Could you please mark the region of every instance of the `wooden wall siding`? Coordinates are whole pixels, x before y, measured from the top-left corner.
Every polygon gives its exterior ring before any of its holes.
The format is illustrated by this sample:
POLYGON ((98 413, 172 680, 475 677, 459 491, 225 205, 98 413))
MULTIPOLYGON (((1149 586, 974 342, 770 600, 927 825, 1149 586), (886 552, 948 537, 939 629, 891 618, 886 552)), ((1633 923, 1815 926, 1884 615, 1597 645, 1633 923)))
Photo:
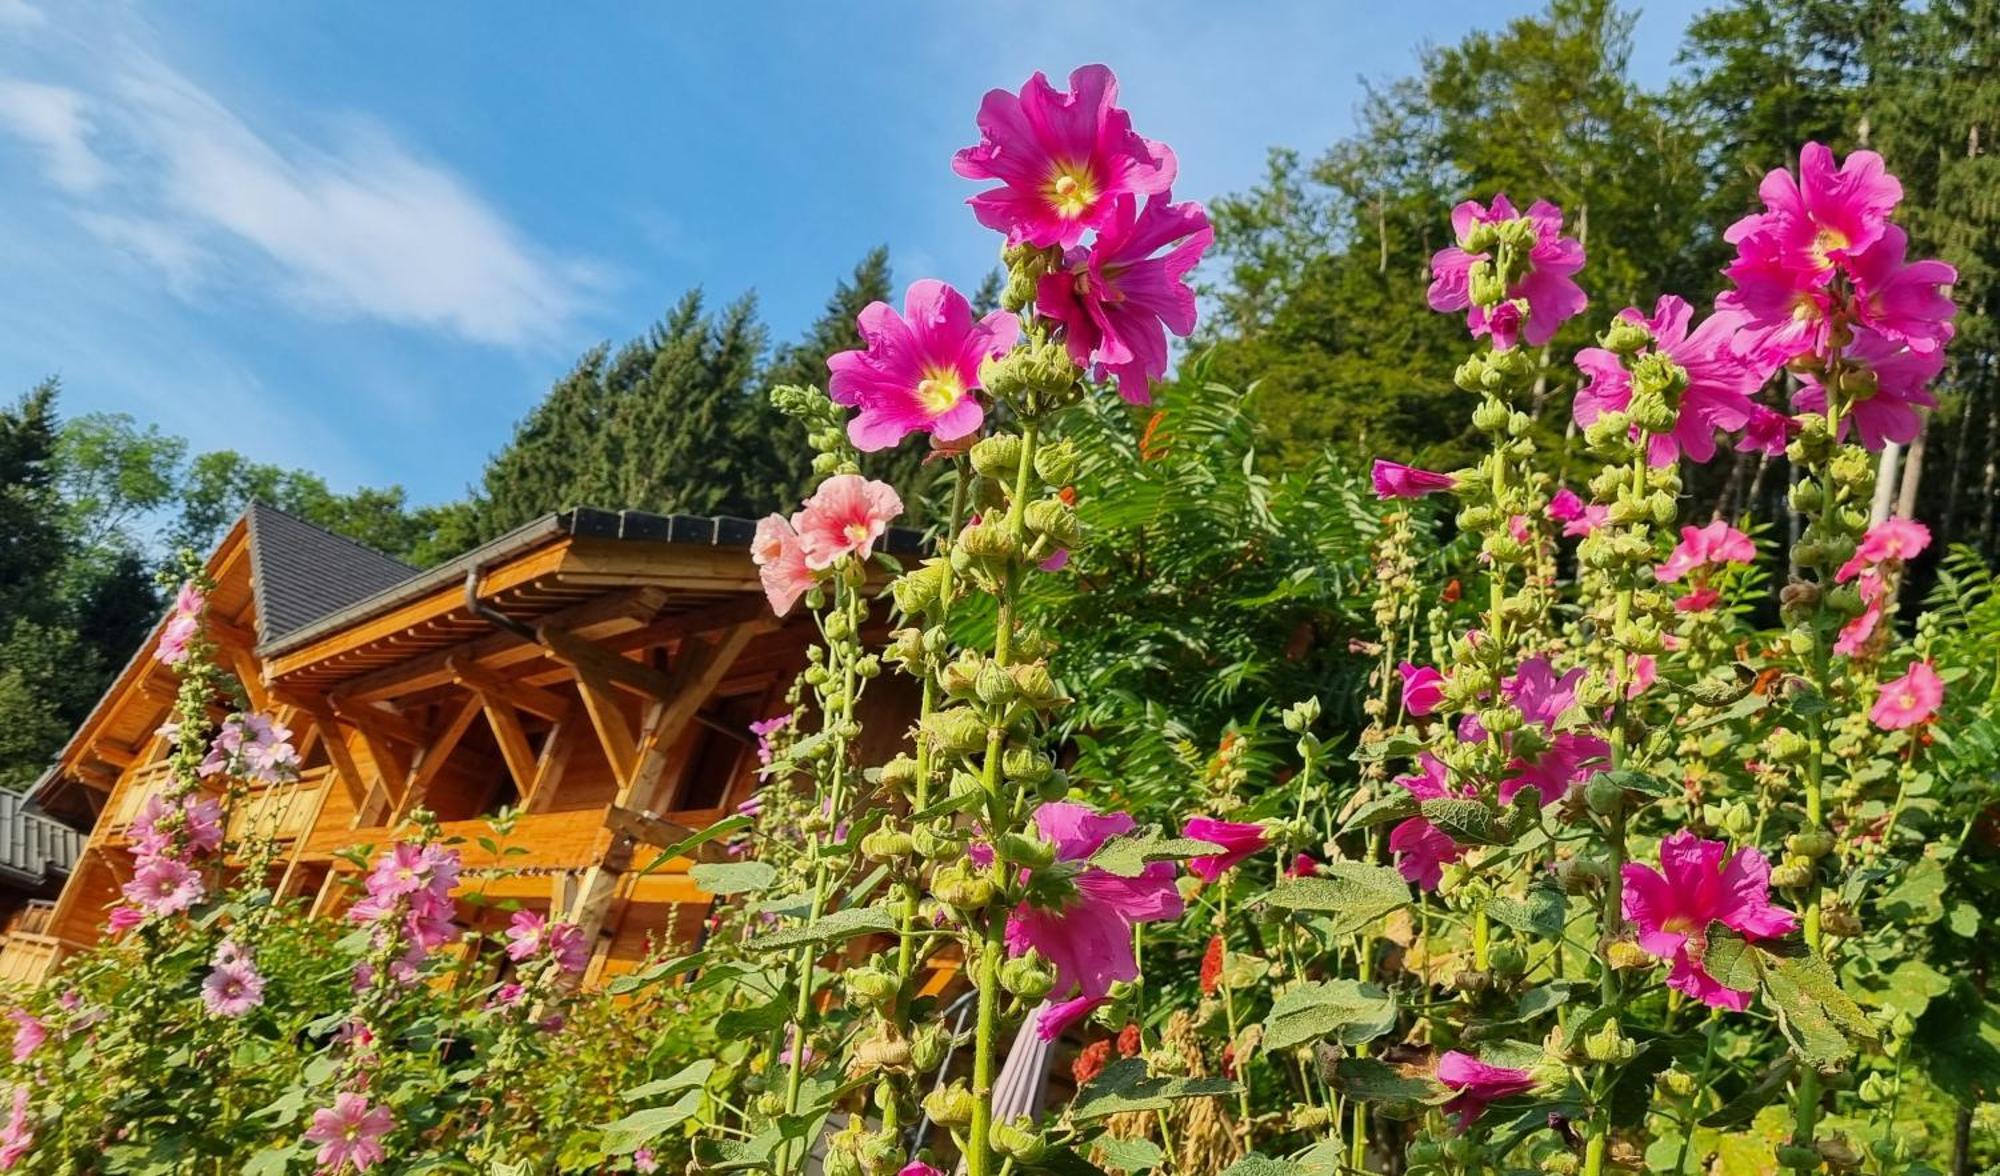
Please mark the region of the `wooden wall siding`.
MULTIPOLYGON (((810 622, 782 626, 770 615, 746 553, 705 547, 561 538, 482 572, 481 600, 530 628, 527 635, 501 630, 466 607, 462 583, 430 592, 263 658, 254 649, 255 610, 248 593, 247 559, 219 550, 220 583, 211 599, 226 657, 310 752, 298 784, 256 792, 232 817, 232 830, 267 829, 282 842, 277 877, 286 893, 311 896, 316 913, 334 915, 350 901, 355 870, 335 854, 359 847, 380 849, 407 832, 406 816, 420 805, 437 814, 465 860, 461 895, 510 900, 580 922, 594 941, 588 983, 637 967, 662 939, 697 935, 708 905, 680 859, 649 870, 663 847, 727 814, 755 788, 757 767, 746 725, 783 708, 782 695, 803 662, 810 622), (478 844, 493 835, 484 818, 505 803, 522 813, 498 856, 478 844)), ((103 815, 49 923, 51 939, 74 946, 93 941, 131 868, 124 828, 165 776, 156 729, 172 699, 172 675, 149 669, 130 678, 101 731, 127 751, 119 765, 97 758, 103 815)), ((883 678, 869 688, 871 754, 885 759, 906 736, 916 699, 897 678, 883 678)))

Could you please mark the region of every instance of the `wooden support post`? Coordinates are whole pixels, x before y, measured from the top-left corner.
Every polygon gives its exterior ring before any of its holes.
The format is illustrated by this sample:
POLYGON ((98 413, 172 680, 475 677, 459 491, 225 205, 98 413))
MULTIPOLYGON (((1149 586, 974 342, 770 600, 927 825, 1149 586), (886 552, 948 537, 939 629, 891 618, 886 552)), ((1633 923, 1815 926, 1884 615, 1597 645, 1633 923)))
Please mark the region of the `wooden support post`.
POLYGON ((621 796, 630 786, 637 760, 636 743, 618 695, 595 669, 577 665, 578 686, 590 721, 597 734, 618 784, 621 796))
POLYGON ((257 712, 268 712, 272 709, 273 701, 269 690, 262 677, 260 666, 248 645, 241 645, 229 640, 222 645, 222 650, 243 687, 250 707, 257 712))
POLYGON ((479 691, 478 695, 484 713, 515 785, 517 795, 525 796, 536 785, 537 759, 514 706, 502 697, 479 691))
POLYGON ((362 801, 356 807, 351 827, 360 828, 375 824, 397 785, 408 777, 408 766, 400 751, 382 733, 362 722, 357 727, 363 738, 376 772, 375 780, 369 785, 362 801))
POLYGON ((476 665, 469 657, 461 655, 448 659, 447 666, 456 681, 482 694, 494 697, 517 709, 552 720, 561 720, 570 708, 569 699, 550 691, 501 677, 476 665))
POLYGON ((465 699, 432 744, 421 751, 387 824, 393 827, 401 822, 415 805, 419 803, 473 721, 483 709, 479 695, 473 694, 465 699))
POLYGON ((578 739, 581 724, 574 718, 558 721, 547 734, 536 763, 533 779, 520 797, 520 809, 525 815, 545 811, 553 802, 562 777, 578 739))
POLYGON ((664 779, 667 759, 696 718, 701 709, 760 628, 753 622, 737 623, 712 642, 689 639, 682 648, 671 673, 675 693, 662 701, 639 748, 640 760, 634 771, 633 787, 621 793, 619 804, 642 811, 670 811, 678 797, 663 798, 659 784, 664 779))

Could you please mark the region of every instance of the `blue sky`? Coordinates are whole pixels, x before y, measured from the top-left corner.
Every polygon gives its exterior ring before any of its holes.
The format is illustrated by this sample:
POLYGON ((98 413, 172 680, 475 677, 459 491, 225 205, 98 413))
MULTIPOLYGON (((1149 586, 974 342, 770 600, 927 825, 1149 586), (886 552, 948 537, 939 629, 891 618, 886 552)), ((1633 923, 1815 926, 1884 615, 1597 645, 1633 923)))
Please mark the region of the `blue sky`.
MULTIPOLYGON (((1175 146, 1182 165, 1176 195, 1204 199, 1254 183, 1271 144, 1317 150, 1349 129, 1362 81, 1407 73, 1422 42, 1445 42, 1539 7, 1530 0, 1108 3, 551 5, 511 2, 153 6, 70 0, 0 0, 0 395, 60 374, 68 412, 124 411, 194 442, 317 471, 338 487, 400 482, 421 502, 460 495, 521 414, 593 343, 636 335, 691 285, 722 302, 753 288, 777 339, 799 330, 866 249, 886 242, 900 283, 928 274, 971 285, 992 265, 996 240, 972 221, 948 158, 974 137, 972 117, 983 90, 1100 59, 1117 69, 1138 129, 1175 146)), ((1694 2, 1657 0, 1641 13, 1634 70, 1644 81, 1662 80, 1694 2)))

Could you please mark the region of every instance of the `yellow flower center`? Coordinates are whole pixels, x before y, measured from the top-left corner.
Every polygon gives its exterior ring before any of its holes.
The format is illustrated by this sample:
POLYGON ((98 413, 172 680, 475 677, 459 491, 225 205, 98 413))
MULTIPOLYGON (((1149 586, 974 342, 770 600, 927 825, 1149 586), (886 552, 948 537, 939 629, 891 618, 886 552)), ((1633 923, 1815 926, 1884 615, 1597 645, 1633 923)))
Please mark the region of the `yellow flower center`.
POLYGON ((1695 922, 1692 918, 1685 916, 1674 916, 1664 921, 1661 928, 1664 932, 1678 934, 1687 934, 1695 930, 1695 922))
POLYGON ((843 533, 850 543, 858 545, 870 539, 870 529, 865 523, 849 523, 843 528, 843 533))
POLYGON ((1816 233, 1811 251, 1815 263, 1821 268, 1825 268, 1831 264, 1828 255, 1833 251, 1846 249, 1850 243, 1849 237, 1839 231, 1828 227, 1821 227, 1816 233))
POLYGON ((1918 707, 1918 699, 1912 690, 1905 689, 1896 696, 1896 703, 1900 709, 1913 710, 1918 707))
POLYGON ((944 370, 931 371, 917 386, 916 393, 918 401, 929 415, 939 416, 956 406, 966 393, 958 374, 944 370))
POLYGON ((1098 184, 1085 164, 1058 163, 1046 187, 1050 201, 1059 215, 1066 219, 1076 219, 1088 211, 1098 201, 1100 194, 1098 184))

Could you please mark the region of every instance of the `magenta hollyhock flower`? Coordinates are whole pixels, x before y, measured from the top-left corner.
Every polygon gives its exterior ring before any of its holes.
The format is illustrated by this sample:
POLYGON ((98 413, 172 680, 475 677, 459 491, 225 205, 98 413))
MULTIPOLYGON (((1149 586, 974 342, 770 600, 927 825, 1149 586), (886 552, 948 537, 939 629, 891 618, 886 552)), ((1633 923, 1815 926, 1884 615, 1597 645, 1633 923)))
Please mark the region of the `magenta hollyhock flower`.
POLYGON ((1955 267, 1936 259, 1906 263, 1908 239, 1901 227, 1887 225, 1881 240, 1851 263, 1855 289, 1853 310, 1859 322, 1883 337, 1902 342, 1919 351, 1935 350, 1949 341, 1954 331, 1951 321, 1956 306, 1942 288, 1957 281, 1955 267))
POLYGON ((108 934, 115 938, 143 923, 147 916, 144 910, 136 906, 117 905, 111 908, 106 919, 106 927, 108 934))
POLYGON ((1521 662, 1515 674, 1502 679, 1501 691, 1506 700, 1529 722, 1551 730, 1562 714, 1574 704, 1576 687, 1584 675, 1585 669, 1579 665, 1558 677, 1547 657, 1533 657, 1521 662))
POLYGON ((1567 523, 1574 522, 1584 517, 1586 506, 1582 499, 1574 491, 1564 486, 1551 496, 1548 506, 1549 516, 1555 521, 1567 523))
POLYGON ((862 451, 876 451, 894 446, 913 432, 928 432, 941 441, 954 441, 976 432, 983 420, 983 406, 973 391, 979 387, 980 362, 1014 347, 1020 323, 1013 314, 997 310, 977 320, 966 297, 942 281, 923 278, 906 290, 903 314, 879 300, 865 308, 856 319, 865 349, 839 352, 829 358, 829 396, 835 403, 860 409, 849 425, 850 440, 862 451))
POLYGON ((1151 382, 1165 375, 1170 356, 1167 332, 1186 338, 1194 328, 1197 316, 1196 296, 1185 280, 1215 236, 1202 206, 1193 202, 1174 203, 1164 190, 1140 207, 1135 197, 1118 197, 1090 249, 1071 249, 1061 269, 1043 275, 1036 286, 1036 307, 1040 313, 1065 325, 1065 344, 1072 359, 1100 380, 1115 376, 1120 395, 1131 404, 1149 404, 1151 382))
POLYGON ((1315 875, 1319 864, 1309 853, 1301 852, 1295 856, 1288 870, 1289 877, 1311 877, 1315 875))
POLYGON ((1751 941, 1788 935, 1799 922, 1793 913, 1770 905, 1769 861, 1755 848, 1742 848, 1725 863, 1726 843, 1701 839, 1689 830, 1668 837, 1660 846, 1660 870, 1633 862, 1623 866, 1623 916, 1637 928, 1637 944, 1654 957, 1673 961, 1667 984, 1713 1007, 1743 1011, 1752 994, 1727 988, 1706 973, 1700 962, 1710 925, 1718 923, 1751 941))
POLYGON ((388 1107, 371 1105, 364 1093, 342 1092, 336 1095, 333 1107, 315 1111, 310 1128, 304 1134, 305 1141, 321 1144, 316 1159, 322 1170, 337 1173, 350 1166, 357 1171, 365 1171, 387 1156, 380 1140, 393 1129, 394 1119, 388 1107))
POLYGON ((1752 404, 1750 417, 1734 447, 1740 452, 1752 452, 1775 457, 1785 454, 1791 436, 1799 430, 1798 421, 1789 415, 1763 405, 1752 404))
POLYGON ((1437 668, 1426 666, 1420 667, 1408 662, 1398 664, 1398 672, 1403 680, 1401 700, 1404 711, 1412 717, 1426 717, 1436 712, 1444 700, 1445 677, 1437 668))
POLYGON ((588 964, 589 946, 582 927, 577 924, 565 921, 553 924, 548 931, 548 942, 549 954, 560 970, 574 974, 583 972, 588 964))
POLYGON ((1454 490, 1457 480, 1451 475, 1421 469, 1377 458, 1370 472, 1377 499, 1414 499, 1438 492, 1454 490))
POLYGON ((1741 219, 1726 230, 1723 238, 1745 252, 1754 248, 1820 285, 1826 282, 1837 267, 1854 260, 1883 238, 1889 226, 1888 215, 1904 195, 1899 181, 1887 172, 1881 157, 1872 151, 1855 151, 1836 169, 1832 151, 1822 144, 1809 142, 1801 150, 1797 178, 1784 168, 1770 170, 1758 188, 1766 210, 1741 219))
POLYGON ((891 521, 903 512, 903 503, 892 486, 854 474, 833 475, 821 484, 791 521, 804 552, 805 566, 814 571, 824 570, 849 554, 865 561, 891 521))
POLYGON ((1188 819, 1183 828, 1184 837, 1221 847, 1223 853, 1195 858, 1188 862, 1190 872, 1210 883, 1217 881, 1222 874, 1261 850, 1268 841, 1263 824, 1224 821, 1202 816, 1188 819))
MULTIPOLYGON (((1625 308, 1618 317, 1647 328, 1652 336, 1651 353, 1663 355, 1687 374, 1687 386, 1682 392, 1673 430, 1648 437, 1648 461, 1655 466, 1670 466, 1682 456, 1703 463, 1715 457, 1717 432, 1733 432, 1747 426, 1754 413, 1750 397, 1763 382, 1763 376, 1732 349, 1732 340, 1745 321, 1739 313, 1719 310, 1690 331, 1692 308, 1681 298, 1668 294, 1659 299, 1650 319, 1635 308, 1625 308)), ((1585 348, 1577 354, 1576 363, 1589 380, 1573 399, 1573 416, 1580 426, 1588 427, 1607 411, 1625 412, 1633 394, 1631 373, 1622 357, 1604 348, 1585 348)))
POLYGON ((1439 1056, 1435 1073, 1436 1080, 1457 1093, 1441 1107, 1445 1114, 1456 1116, 1456 1130, 1461 1133, 1468 1129, 1489 1104, 1530 1090, 1536 1083, 1527 1071, 1488 1064, 1471 1055, 1454 1050, 1439 1056))
POLYGON ((753 564, 758 567, 761 584, 774 613, 781 617, 788 613, 800 597, 813 587, 815 576, 807 564, 803 546, 791 522, 781 515, 773 513, 759 522, 751 547, 753 564))
POLYGON ((201 996, 204 1005, 211 1014, 227 1018, 239 1017, 262 1004, 266 980, 248 960, 238 959, 216 966, 203 981, 201 996))
MULTIPOLYGON (((1404 819, 1393 829, 1388 840, 1399 874, 1427 891, 1434 891, 1442 880, 1442 866, 1462 858, 1466 850, 1420 815, 1404 819)), ((1448 768, 1430 752, 1423 752, 1419 758, 1419 772, 1395 780, 1419 801, 1471 794, 1450 788, 1448 768)))
POLYGON ((944 1176, 942 1170, 919 1160, 913 1160, 898 1171, 898 1176, 944 1176))
MULTIPOLYGON (((1937 408, 1936 396, 1926 387, 1941 371, 1946 357, 1942 348, 1921 351, 1859 326, 1840 356, 1860 389, 1850 393, 1849 409, 1840 418, 1842 440, 1852 429, 1859 432, 1864 447, 1877 452, 1889 441, 1907 445, 1920 432, 1922 411, 1937 408)), ((1804 372, 1793 402, 1800 410, 1826 412, 1826 392, 1816 376, 1804 372)))
POLYGON ((39 1019, 24 1009, 19 1007, 8 1010, 7 1017, 14 1022, 15 1030, 12 1046, 12 1059, 17 1064, 24 1062, 47 1040, 48 1034, 46 1027, 39 1019))
POLYGON ((1171 149, 1135 134, 1128 113, 1116 106, 1117 79, 1107 66, 1092 64, 1071 72, 1068 92, 1057 92, 1041 72, 1036 72, 1017 95, 997 88, 985 94, 977 119, 982 141, 955 154, 952 169, 966 179, 1000 181, 1002 185, 968 199, 981 225, 1005 233, 1010 245, 1025 243, 1038 247, 1074 246, 1088 229, 1100 229, 1111 219, 1117 198, 1164 193, 1175 179, 1177 164, 1171 149))
MULTIPOLYGON (((1122 878, 1102 869, 1086 866, 1071 879, 1077 894, 1053 910, 1023 903, 1010 915, 1005 936, 1010 954, 1019 956, 1034 948, 1054 967, 1057 1003, 1038 1020, 1038 1032, 1044 1040, 1054 1040, 1073 1022, 1107 997, 1112 984, 1139 976, 1132 946, 1132 928, 1135 924, 1179 917, 1183 910, 1172 862, 1150 863, 1137 878, 1122 878)), ((1134 829, 1133 819, 1125 813, 1098 813, 1083 805, 1055 801, 1039 806, 1034 819, 1041 838, 1054 845, 1058 862, 1085 863, 1107 840, 1134 829)))
POLYGON ((1844 583, 1854 578, 1868 568, 1886 563, 1905 563, 1927 548, 1931 537, 1928 527, 1920 521, 1899 517, 1890 517, 1876 524, 1867 531, 1852 557, 1837 571, 1836 580, 1844 583))
POLYGON ((1916 661, 1911 664, 1903 676, 1883 684, 1876 702, 1869 713, 1870 721, 1884 730, 1904 729, 1926 722, 1935 715, 1943 700, 1945 686, 1929 661, 1916 661))
POLYGON ((31 1116, 31 1091, 26 1084, 13 1087, 9 1115, 4 1127, 0 1127, 0 1170, 12 1169, 32 1150, 35 1138, 31 1116))
POLYGON ((1522 217, 1504 194, 1496 194, 1489 207, 1470 200, 1455 206, 1451 219, 1458 243, 1438 251, 1432 258, 1433 281, 1428 292, 1429 306, 1440 312, 1467 309, 1467 324, 1475 338, 1494 333, 1496 347, 1512 347, 1516 333, 1533 347, 1547 343, 1563 323, 1586 308, 1588 300, 1571 276, 1584 265, 1584 250, 1578 241, 1562 236, 1562 210, 1546 201, 1536 201, 1524 215, 1534 226, 1536 238, 1526 274, 1505 292, 1509 300, 1526 301, 1527 309, 1524 322, 1516 305, 1502 314, 1495 333, 1494 311, 1472 304, 1469 275, 1474 263, 1490 258, 1488 253, 1468 251, 1468 238, 1476 225, 1504 223, 1522 217))
POLYGON ((187 910, 205 896, 205 886, 200 875, 186 864, 169 857, 152 857, 137 865, 132 878, 121 889, 126 898, 154 916, 170 915, 187 910))

